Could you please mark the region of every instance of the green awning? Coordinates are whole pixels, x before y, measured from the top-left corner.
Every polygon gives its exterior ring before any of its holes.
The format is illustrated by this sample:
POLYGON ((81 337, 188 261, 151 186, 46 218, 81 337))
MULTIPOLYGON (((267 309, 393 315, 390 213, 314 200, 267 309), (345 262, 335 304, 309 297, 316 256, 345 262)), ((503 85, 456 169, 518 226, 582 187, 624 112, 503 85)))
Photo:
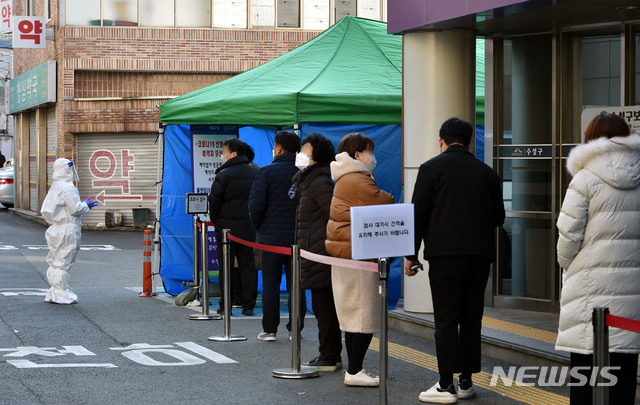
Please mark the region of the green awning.
POLYGON ((160 122, 164 124, 226 124, 280 126, 312 122, 316 123, 401 124, 402 98, 402 37, 387 34, 387 23, 347 16, 315 38, 293 50, 271 61, 226 80, 166 102, 160 106, 160 122))

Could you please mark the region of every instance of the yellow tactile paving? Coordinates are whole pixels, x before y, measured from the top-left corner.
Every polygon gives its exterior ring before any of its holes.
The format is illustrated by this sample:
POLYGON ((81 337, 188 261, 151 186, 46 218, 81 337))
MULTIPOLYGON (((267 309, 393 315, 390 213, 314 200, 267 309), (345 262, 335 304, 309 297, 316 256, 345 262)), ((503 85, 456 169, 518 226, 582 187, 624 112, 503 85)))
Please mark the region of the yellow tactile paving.
MULTIPOLYGON (((483 371, 474 375, 473 382, 476 387, 483 388, 522 402, 527 404, 536 405, 542 404, 549 405, 565 405, 569 404, 569 398, 561 395, 555 394, 533 386, 516 386, 515 383, 511 386, 505 386, 500 378, 496 386, 489 385, 493 374, 483 371)), ((389 356, 433 371, 437 373, 437 361, 436 357, 412 348, 395 343, 389 342, 388 347, 389 356)), ((378 352, 379 346, 379 339, 374 337, 369 348, 378 352)))
POLYGON ((557 337, 557 333, 526 326, 519 324, 498 319, 484 316, 481 324, 486 327, 530 338, 555 344, 557 337))
MULTIPOLYGON (((484 316, 482 322, 483 326, 501 331, 550 343, 555 344, 557 337, 557 333, 526 326, 515 323, 484 316)), ((640 357, 637 363, 640 364, 640 357)))

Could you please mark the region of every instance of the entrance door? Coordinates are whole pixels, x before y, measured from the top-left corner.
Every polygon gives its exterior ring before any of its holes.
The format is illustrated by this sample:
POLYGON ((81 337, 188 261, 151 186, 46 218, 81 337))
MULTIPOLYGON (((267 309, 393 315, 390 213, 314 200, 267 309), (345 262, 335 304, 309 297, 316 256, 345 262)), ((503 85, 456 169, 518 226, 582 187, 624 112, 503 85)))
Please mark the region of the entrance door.
POLYGON ((500 128, 497 132, 497 144, 494 149, 493 164, 502 181, 506 220, 498 238, 498 256, 494 289, 494 302, 496 306, 553 312, 557 302, 556 292, 555 235, 554 191, 556 167, 559 159, 554 152, 552 122, 552 36, 547 34, 504 39, 499 42, 498 58, 494 59, 502 72, 502 77, 495 80, 501 84, 496 90, 500 92, 500 128))

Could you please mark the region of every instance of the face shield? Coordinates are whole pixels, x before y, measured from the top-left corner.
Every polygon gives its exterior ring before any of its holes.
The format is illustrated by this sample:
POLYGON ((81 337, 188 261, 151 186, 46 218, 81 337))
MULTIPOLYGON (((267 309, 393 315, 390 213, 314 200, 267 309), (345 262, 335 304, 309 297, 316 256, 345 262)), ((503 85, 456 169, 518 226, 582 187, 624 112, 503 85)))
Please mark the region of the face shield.
POLYGON ((72 168, 74 174, 74 178, 77 184, 78 182, 79 184, 79 176, 78 176, 76 168, 73 161, 69 161, 67 164, 68 166, 72 168))

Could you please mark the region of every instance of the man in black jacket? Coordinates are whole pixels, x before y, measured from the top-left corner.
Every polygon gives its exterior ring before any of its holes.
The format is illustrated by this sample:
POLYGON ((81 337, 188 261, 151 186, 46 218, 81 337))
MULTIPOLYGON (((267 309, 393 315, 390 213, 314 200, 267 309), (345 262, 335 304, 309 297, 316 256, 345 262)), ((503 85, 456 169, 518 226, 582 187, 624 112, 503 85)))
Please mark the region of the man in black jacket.
POLYGON ((491 168, 473 156, 469 151, 473 130, 470 124, 457 118, 446 120, 440 130, 440 155, 420 165, 412 199, 415 211, 415 256, 407 256, 405 274, 413 277, 422 266, 416 256, 424 240, 424 258, 429 264, 429 278, 434 308, 436 350, 440 380, 428 390, 421 393, 419 399, 424 402, 455 403, 458 398, 472 398, 475 394, 471 374, 481 371, 481 331, 484 302, 484 293, 491 263, 495 260, 496 247, 495 242, 496 228, 504 223, 505 213, 498 175, 491 168), (459 388, 457 394, 453 384, 453 373, 460 373, 459 388))
MULTIPOLYGON (((297 199, 289 197, 289 190, 292 184, 292 179, 298 171, 295 165, 296 153, 300 151, 300 139, 294 132, 282 131, 275 135, 273 153, 274 159, 272 163, 263 167, 259 170, 254 182, 249 199, 249 211, 251 221, 258 233, 259 243, 275 246, 285 246, 290 247, 294 242, 297 199)), ((269 341, 275 341, 277 329, 280 321, 280 285, 282 277, 282 270, 284 265, 288 290, 291 285, 291 256, 262 251, 261 255, 263 287, 262 296, 263 318, 263 332, 258 335, 258 340, 269 341)), ((301 323, 303 323, 306 307, 305 300, 301 298, 301 323)), ((291 324, 290 319, 287 328, 291 332, 291 324)), ((291 311, 289 297, 289 312, 291 311)))
MULTIPOLYGON (((215 179, 211 187, 209 198, 210 218, 214 224, 216 232, 218 263, 222 266, 223 261, 222 242, 222 229, 229 229, 231 234, 239 238, 254 242, 256 233, 249 219, 248 200, 251 189, 258 170, 250 165, 246 153, 248 146, 241 140, 237 138, 224 140, 222 154, 223 165, 217 169, 215 179)), ((232 268, 234 257, 237 261, 239 277, 241 284, 243 315, 253 315, 257 296, 257 272, 252 248, 231 241, 230 245, 232 268)), ((222 271, 219 279, 221 287, 223 282, 222 271)), ((221 299, 219 313, 223 307, 223 299, 221 299)))

